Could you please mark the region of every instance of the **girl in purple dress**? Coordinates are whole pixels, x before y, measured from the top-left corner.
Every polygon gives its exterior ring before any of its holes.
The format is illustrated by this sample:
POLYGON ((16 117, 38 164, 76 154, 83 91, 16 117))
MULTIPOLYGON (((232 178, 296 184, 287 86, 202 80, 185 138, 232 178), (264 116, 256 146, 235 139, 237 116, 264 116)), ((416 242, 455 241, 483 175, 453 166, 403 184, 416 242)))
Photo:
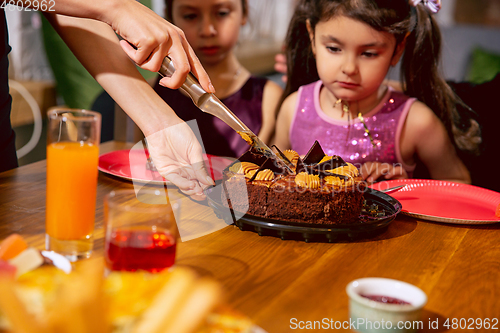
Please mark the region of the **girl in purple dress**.
POLYGON ((289 28, 287 39, 288 80, 277 123, 275 144, 282 149, 291 148, 303 156, 316 139, 328 155, 338 155, 359 167, 363 178, 370 182, 382 179, 411 178, 418 160, 425 165, 432 178, 468 183, 471 176, 455 151, 452 140, 463 149, 476 150, 478 143, 478 127, 475 121, 461 128, 455 106, 456 97, 437 71, 440 48, 440 34, 432 15, 441 6, 438 0, 404 0, 396 1, 374 0, 324 0, 316 1, 300 0, 289 28), (400 61, 402 57, 402 80, 405 94, 397 92, 384 84, 387 72, 400 61))
MULTIPOLYGON (((277 106, 282 93, 281 87, 275 83, 266 79, 252 76, 249 71, 240 64, 234 53, 234 49, 238 40, 240 27, 247 23, 248 5, 246 0, 229 0, 225 1, 207 0, 166 0, 166 18, 184 31, 186 38, 200 60, 210 77, 218 98, 254 132, 265 142, 269 142, 274 131, 277 106)), ((233 130, 221 120, 199 110, 188 97, 183 96, 180 91, 164 88, 157 82, 154 89, 176 112, 179 117, 186 121, 196 119, 206 153, 222 156, 238 157, 249 148, 248 144, 233 130)))

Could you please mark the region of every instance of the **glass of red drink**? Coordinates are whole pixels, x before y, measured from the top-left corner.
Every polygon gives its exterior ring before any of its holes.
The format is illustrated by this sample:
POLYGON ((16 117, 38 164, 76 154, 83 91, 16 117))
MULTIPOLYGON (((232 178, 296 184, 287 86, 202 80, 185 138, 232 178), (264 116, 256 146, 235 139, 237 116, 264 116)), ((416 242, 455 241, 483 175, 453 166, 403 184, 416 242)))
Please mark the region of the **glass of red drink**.
POLYGON ((178 230, 175 218, 179 208, 178 202, 174 202, 170 199, 166 188, 150 189, 143 188, 139 191, 131 190, 116 190, 109 193, 105 199, 105 256, 107 269, 111 271, 133 271, 142 270, 155 273, 170 267, 175 263, 176 249, 178 234, 178 230))

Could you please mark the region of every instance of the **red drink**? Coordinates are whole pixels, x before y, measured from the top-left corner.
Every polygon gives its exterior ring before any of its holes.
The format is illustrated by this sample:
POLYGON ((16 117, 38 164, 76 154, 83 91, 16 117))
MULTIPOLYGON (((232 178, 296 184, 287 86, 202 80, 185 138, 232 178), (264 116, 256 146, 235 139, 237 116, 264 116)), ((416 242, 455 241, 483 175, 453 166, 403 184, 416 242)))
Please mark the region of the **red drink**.
POLYGON ((150 229, 120 229, 113 230, 109 241, 106 245, 107 258, 106 259, 108 268, 115 271, 130 271, 143 270, 151 272, 158 272, 173 265, 175 261, 176 247, 176 240, 168 231, 158 230, 155 232, 150 229))

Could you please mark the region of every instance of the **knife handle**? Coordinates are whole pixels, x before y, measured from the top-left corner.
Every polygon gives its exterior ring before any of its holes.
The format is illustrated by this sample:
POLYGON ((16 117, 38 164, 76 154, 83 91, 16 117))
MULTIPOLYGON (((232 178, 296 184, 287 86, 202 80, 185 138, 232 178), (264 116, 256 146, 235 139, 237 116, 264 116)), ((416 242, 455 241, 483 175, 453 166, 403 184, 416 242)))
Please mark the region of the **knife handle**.
MULTIPOLYGON (((185 81, 179 89, 192 99, 195 105, 199 106, 200 101, 201 97, 208 93, 202 88, 197 78, 190 72, 187 76, 185 81)), ((175 73, 175 68, 172 60, 168 56, 163 59, 161 67, 158 72, 162 77, 170 77, 175 73)))

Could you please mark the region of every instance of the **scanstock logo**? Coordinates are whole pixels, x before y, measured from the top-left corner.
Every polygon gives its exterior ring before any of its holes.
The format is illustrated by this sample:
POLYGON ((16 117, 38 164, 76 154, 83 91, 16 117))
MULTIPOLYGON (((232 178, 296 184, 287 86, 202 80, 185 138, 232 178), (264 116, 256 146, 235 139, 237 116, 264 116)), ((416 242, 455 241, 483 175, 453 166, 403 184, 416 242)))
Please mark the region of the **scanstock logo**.
MULTIPOLYGON (((158 173, 154 166, 148 163, 148 145, 156 144, 160 144, 166 140, 173 133, 183 133, 185 129, 175 128, 178 126, 189 126, 195 135, 204 150, 204 146, 196 120, 192 120, 185 123, 168 127, 147 137, 134 145, 129 156, 130 171, 133 184, 138 199, 142 197, 137 195, 144 190, 151 190, 158 191, 165 196, 164 204, 170 204, 175 205, 174 213, 181 241, 187 241, 201 237, 227 227, 231 223, 239 219, 245 214, 248 209, 240 209, 244 212, 233 212, 223 205, 218 206, 218 217, 213 209, 207 205, 206 201, 198 202, 183 194, 178 188, 168 181, 168 175, 166 175, 166 180, 158 173)), ((179 174, 189 174, 188 169, 195 168, 197 163, 202 163, 213 168, 220 168, 220 174, 226 165, 209 164, 204 154, 205 159, 201 161, 197 161, 192 165, 183 165, 181 169, 175 170, 179 174)), ((220 181, 216 186, 205 189, 205 193, 219 193, 223 190, 220 181)), ((164 146, 169 146, 166 142, 164 146)), ((220 201, 220 197, 215 199, 220 201)))

